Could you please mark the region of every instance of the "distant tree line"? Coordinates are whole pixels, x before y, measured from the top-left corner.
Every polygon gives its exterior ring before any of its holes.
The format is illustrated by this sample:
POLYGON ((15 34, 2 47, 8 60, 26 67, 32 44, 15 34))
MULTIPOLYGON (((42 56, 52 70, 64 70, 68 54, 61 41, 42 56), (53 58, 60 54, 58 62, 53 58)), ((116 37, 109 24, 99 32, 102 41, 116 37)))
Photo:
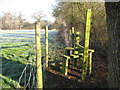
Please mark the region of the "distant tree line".
MULTIPOLYGON (((20 29, 18 30, 25 29, 34 29, 35 27, 35 23, 32 23, 28 21, 24 18, 22 13, 20 11, 18 15, 16 15, 10 12, 3 12, 3 14, 4 15, 0 16, 0 29, 5 30, 9 30, 7 29, 11 30, 20 29)), ((41 20, 41 19, 43 15, 39 10, 38 12, 34 13, 31 18, 35 19, 35 21, 38 21, 38 19, 41 23, 41 28, 45 28, 46 24, 47 25, 49 26, 49 30, 50 29, 56 28, 54 27, 54 23, 50 21, 45 20, 41 20)))
POLYGON ((25 18, 24 20, 21 13, 20 13, 17 15, 13 14, 9 12, 3 12, 3 16, 0 17, 0 28, 3 29, 21 29, 24 21, 25 21, 25 18))

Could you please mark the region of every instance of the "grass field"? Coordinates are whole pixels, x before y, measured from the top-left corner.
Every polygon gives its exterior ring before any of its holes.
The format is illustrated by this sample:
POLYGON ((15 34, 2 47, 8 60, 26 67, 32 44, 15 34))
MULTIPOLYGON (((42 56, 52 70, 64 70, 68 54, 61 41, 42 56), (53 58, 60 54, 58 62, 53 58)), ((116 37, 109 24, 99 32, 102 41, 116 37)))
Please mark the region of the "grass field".
MULTIPOLYGON (((14 88, 12 89, 19 87, 27 87, 25 88, 32 87, 36 87, 36 80, 35 73, 36 75, 35 64, 35 31, 33 30, 21 30, 23 31, 15 30, 0 30, 0 54, 2 70, 0 74, 0 78, 1 82, 0 81, 1 88, 14 88)), ((59 42, 58 39, 56 44, 57 31, 49 31, 49 57, 54 59, 59 54, 55 54, 56 50, 58 50, 59 47, 60 49, 63 45, 60 40, 59 42)), ((42 59, 45 55, 45 32, 43 31, 41 31, 41 35, 42 49, 42 59)))

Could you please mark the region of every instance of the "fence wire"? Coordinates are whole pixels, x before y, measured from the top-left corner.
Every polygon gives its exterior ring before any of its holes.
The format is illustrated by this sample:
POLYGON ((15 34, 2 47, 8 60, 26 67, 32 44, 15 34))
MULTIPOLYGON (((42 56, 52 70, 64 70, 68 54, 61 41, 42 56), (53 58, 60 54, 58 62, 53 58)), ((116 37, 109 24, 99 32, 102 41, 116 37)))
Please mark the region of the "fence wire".
MULTIPOLYGON (((3 64, 2 68, 3 70, 2 75, 8 77, 13 80, 17 81, 18 82, 15 88, 36 88, 36 79, 37 81, 36 72, 36 64, 35 41, 35 34, 34 30, 32 31, 24 31, 26 30, 21 31, 17 31, 11 30, 12 31, 6 30, 8 31, 0 31, 1 33, 0 38, 2 38, 2 40, 0 42, 1 48, 0 46, 1 51, 6 51, 1 53, 3 58, 2 62, 3 64), (13 49, 13 53, 11 53, 12 51, 13 49), (8 49, 8 53, 7 51, 8 49), (11 73, 10 71, 11 69, 11 73), (7 70, 8 69, 10 70, 7 70)), ((54 53, 57 49, 57 44, 55 40, 57 33, 56 31, 49 31, 49 54, 50 58, 54 59, 55 55, 54 54, 56 53, 54 53), (54 42, 56 44, 53 46, 54 42)), ((45 64, 45 58, 44 60, 45 54, 45 32, 43 31, 41 31, 41 41, 42 57, 43 63, 42 61, 43 67, 43 74, 45 74, 44 70, 45 64)), ((44 80, 44 77, 43 78, 44 80)))

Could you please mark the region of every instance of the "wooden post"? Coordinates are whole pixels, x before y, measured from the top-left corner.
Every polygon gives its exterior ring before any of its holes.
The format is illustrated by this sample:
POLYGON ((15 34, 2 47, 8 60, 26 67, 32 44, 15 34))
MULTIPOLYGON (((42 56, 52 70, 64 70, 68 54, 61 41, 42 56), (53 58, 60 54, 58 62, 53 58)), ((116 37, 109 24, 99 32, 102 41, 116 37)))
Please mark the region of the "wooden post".
POLYGON ((74 48, 74 42, 75 44, 74 40, 74 36, 75 38, 74 33, 74 27, 72 27, 72 37, 71 35, 72 41, 72 48, 74 48))
POLYGON ((68 75, 69 64, 70 54, 70 50, 66 49, 65 52, 65 56, 64 56, 65 58, 64 62, 63 71, 64 75, 68 75))
MULTIPOLYGON (((77 49, 79 44, 80 36, 79 38, 80 33, 78 32, 76 32, 75 43, 75 49, 77 49)), ((77 62, 77 58, 73 58, 73 66, 76 67, 77 62)), ((75 50, 74 53, 76 55, 78 55, 78 50, 75 50)))
POLYGON ((71 41, 71 29, 68 34, 68 40, 71 41))
POLYGON ((92 74, 92 52, 90 52, 89 59, 90 60, 89 63, 89 75, 92 74))
POLYGON ((80 33, 78 32, 76 32, 76 44, 75 42, 76 46, 79 45, 80 40, 80 36, 79 38, 80 33))
POLYGON ((46 26, 45 33, 46 46, 46 52, 45 50, 46 56, 46 67, 50 66, 48 64, 48 26, 46 26))
POLYGON ((36 48, 36 61, 37 75, 37 88, 39 89, 43 89, 43 85, 42 74, 42 66, 41 53, 41 48, 40 35, 40 22, 36 22, 35 25, 35 34, 36 48))
POLYGON ((88 9, 87 14, 86 24, 85 37, 84 48, 83 61, 83 67, 82 74, 82 78, 83 80, 85 76, 88 68, 88 55, 89 43, 90 33, 91 19, 91 9, 88 9))
POLYGON ((68 67, 69 63, 68 65, 69 61, 69 58, 67 56, 65 63, 65 75, 68 75, 68 67))

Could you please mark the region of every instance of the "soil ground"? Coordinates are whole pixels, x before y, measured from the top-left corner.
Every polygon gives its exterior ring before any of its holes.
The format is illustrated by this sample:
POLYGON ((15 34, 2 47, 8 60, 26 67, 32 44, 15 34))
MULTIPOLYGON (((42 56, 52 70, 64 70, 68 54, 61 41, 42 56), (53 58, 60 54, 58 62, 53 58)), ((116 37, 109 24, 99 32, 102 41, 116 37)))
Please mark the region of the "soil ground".
POLYGON ((47 69, 46 72, 46 84, 47 86, 45 87, 50 88, 107 88, 107 83, 108 69, 107 58, 104 58, 99 55, 97 55, 93 54, 93 64, 92 75, 87 77, 85 80, 82 80, 79 73, 77 73, 73 71, 71 72, 69 69, 69 75, 67 76, 61 75, 54 71, 50 70, 47 69))

